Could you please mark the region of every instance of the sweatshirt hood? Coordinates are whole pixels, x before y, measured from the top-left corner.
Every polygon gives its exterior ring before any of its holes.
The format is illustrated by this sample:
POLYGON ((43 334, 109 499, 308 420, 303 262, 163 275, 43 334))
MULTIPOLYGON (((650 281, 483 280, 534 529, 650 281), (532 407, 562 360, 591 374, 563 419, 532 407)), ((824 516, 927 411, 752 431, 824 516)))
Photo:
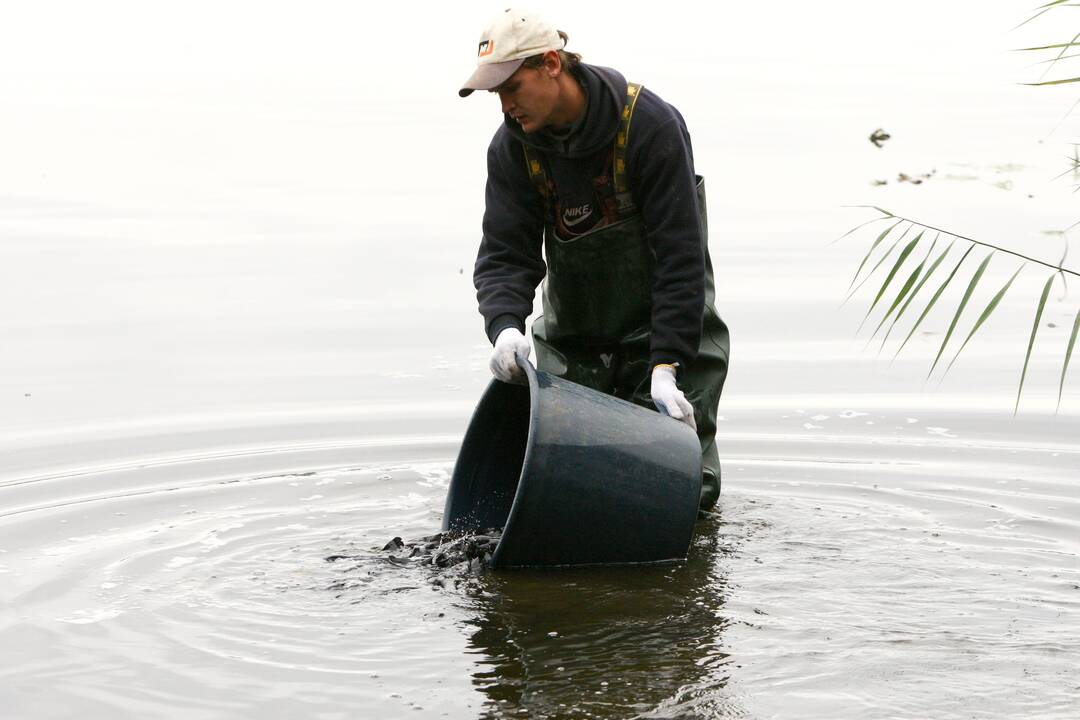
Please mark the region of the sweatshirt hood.
POLYGON ((620 115, 626 98, 627 82, 622 74, 610 68, 580 63, 570 71, 586 91, 587 103, 584 115, 575 125, 568 136, 558 138, 546 129, 530 134, 523 133, 519 124, 508 115, 504 115, 504 127, 514 137, 522 142, 543 152, 570 158, 586 157, 613 143, 620 115))

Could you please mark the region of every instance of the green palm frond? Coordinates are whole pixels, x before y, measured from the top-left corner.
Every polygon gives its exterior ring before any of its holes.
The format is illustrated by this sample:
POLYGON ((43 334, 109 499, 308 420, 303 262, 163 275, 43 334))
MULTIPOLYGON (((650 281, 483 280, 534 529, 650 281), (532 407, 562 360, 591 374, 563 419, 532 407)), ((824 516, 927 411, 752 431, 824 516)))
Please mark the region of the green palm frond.
MULTIPOLYGON (((1063 266, 1068 254, 1068 244, 1057 264, 1032 257, 1008 248, 967 237, 874 207, 880 215, 877 220, 891 220, 889 227, 876 236, 862 259, 849 287, 848 300, 873 278, 879 278, 879 284, 860 327, 880 312, 871 340, 891 321, 880 346, 883 350, 896 327, 912 315, 908 312, 919 298, 922 308, 895 352, 898 356, 948 289, 964 274, 966 285, 953 311, 943 339, 932 362, 928 376, 932 376, 964 321, 965 311, 979 291, 980 283, 994 255, 1019 262, 1006 282, 992 295, 969 327, 959 348, 955 350, 942 375, 947 374, 977 333, 1001 304, 1024 268, 1033 265, 1052 270, 1037 306, 1018 389, 1016 409, 1023 389, 1035 340, 1050 291, 1057 277, 1080 276, 1077 271, 1063 266), (958 244, 967 247, 929 298, 924 300, 920 292, 958 244), (967 258, 977 247, 989 250, 978 265, 969 273, 963 271, 967 258), (907 227, 886 247, 886 241, 902 225, 907 227), (952 240, 944 250, 937 250, 942 236, 952 240), (889 289, 897 285, 901 287, 892 294, 889 289), (913 232, 914 238, 903 242, 913 232), (892 301, 883 302, 887 294, 892 301)), ((1059 405, 1074 346, 1080 331, 1079 311, 1069 341, 1059 383, 1059 405)), ((843 237, 869 224, 864 223, 843 237)))
POLYGON ((1078 310, 1072 329, 1067 348, 1059 385, 1059 392, 1057 402, 1057 410, 1060 406, 1064 383, 1072 353, 1080 328, 1080 310, 1078 310))
MULTIPOLYGON (((926 377, 934 374, 965 318, 966 309, 976 296, 980 283, 994 255, 1019 263, 1008 280, 989 298, 941 374, 947 375, 974 337, 998 308, 1024 269, 1032 264, 1052 271, 1044 284, 1036 306, 1018 386, 1013 414, 1018 411, 1034 347, 1049 296, 1056 280, 1061 278, 1062 300, 1069 298, 1068 278, 1080 273, 1065 266, 1069 251, 1067 233, 1080 223, 1054 234, 1064 237, 1065 247, 1057 264, 1032 257, 1012 249, 984 242, 910 219, 874 205, 857 206, 874 210, 877 216, 842 235, 835 243, 874 223, 888 222, 888 227, 878 234, 862 258, 849 284, 845 303, 873 278, 879 278, 880 283, 859 326, 859 331, 884 307, 867 342, 867 347, 889 323, 877 352, 884 351, 895 329, 914 314, 906 312, 919 300, 922 308, 895 352, 894 359, 902 352, 947 290, 954 284, 967 280, 926 377), (928 300, 920 292, 958 244, 965 250, 928 300), (964 263, 977 247, 988 251, 974 270, 964 263), (951 239, 948 247, 934 255, 942 235, 951 239), (933 242, 923 241, 933 233, 933 242), (903 244, 910 233, 916 236, 903 244), (930 245, 924 252, 919 247, 930 245), (882 302, 889 294, 891 301, 882 302)), ((1059 63, 1080 57, 1080 35, 1079 31, 1069 41, 1018 48, 1018 52, 1045 54, 1034 66, 1046 66, 1037 82, 1023 83, 1030 86, 1054 86, 1080 83, 1080 76, 1045 79, 1059 63)), ((1059 410, 1072 355, 1080 332, 1080 312, 1078 308, 1065 349, 1058 389, 1057 405, 1059 410)), ((1016 27, 1024 26, 1052 11, 1067 7, 1080 7, 1080 0, 1049 0, 1034 8, 1031 15, 1016 27)), ((1073 180, 1080 178, 1080 152, 1074 144, 1069 168, 1058 177, 1073 173, 1073 180)), ((1080 105, 1078 99, 1070 111, 1080 105)))
MULTIPOLYGON (((849 293, 845 301, 846 302, 851 299, 874 274, 905 238, 911 230, 913 226, 909 226, 891 245, 861 281, 849 293)), ((858 275, 852 281, 856 280, 858 275)))
MULTIPOLYGON (((895 316, 882 342, 882 346, 879 350, 883 349, 887 341, 893 330, 907 309, 912 303, 919 292, 950 252, 956 241, 954 240, 937 258, 927 270, 913 290, 908 294, 907 298, 895 316)), ((938 239, 935 238, 935 245, 938 239)))
POLYGON ((946 369, 946 374, 958 358, 960 354, 974 335, 994 311, 1006 293, 1020 273, 1026 265, 1024 262, 1016 271, 1000 290, 994 295, 974 325, 967 337, 961 345, 946 369))
POLYGON ((901 344, 897 351, 897 355, 902 351, 915 332, 934 306, 939 298, 954 278, 968 256, 975 247, 971 246, 965 252, 948 276, 931 298, 901 344))
MULTIPOLYGON (((1035 310, 1017 390, 1014 413, 1018 411, 1035 343, 1050 293, 1057 279, 1061 278, 1062 302, 1069 296, 1068 278, 1080 276, 1076 270, 1065 267, 1069 252, 1067 232, 1080 225, 1080 221, 1056 234, 1064 237, 1065 247, 1056 265, 1010 248, 984 242, 907 218, 875 205, 857 206, 874 210, 877 216, 847 232, 834 242, 841 240, 874 223, 886 222, 889 226, 877 235, 863 256, 848 286, 845 304, 875 277, 880 283, 859 326, 859 331, 881 311, 867 344, 867 348, 888 324, 878 352, 884 351, 895 329, 911 320, 917 299, 922 308, 895 351, 894 360, 901 353, 952 284, 965 283, 926 378, 933 376, 965 318, 965 312, 975 297, 992 258, 997 254, 1003 260, 1018 263, 1008 280, 987 300, 980 314, 974 319, 941 375, 946 376, 973 339, 999 307, 1025 268, 1034 265, 1051 271, 1043 286, 1035 310), (965 250, 927 300, 921 292, 958 244, 965 250), (977 247, 988 251, 974 270, 965 262, 977 247), (934 256, 942 236, 952 239, 947 247, 934 256), (925 241, 932 234, 933 242, 925 241)), ((1032 86, 1054 86, 1080 83, 1080 75, 1046 79, 1059 63, 1080 57, 1080 35, 1079 31, 1069 41, 1019 48, 1018 52, 1045 54, 1034 66, 1046 66, 1037 82, 1023 83, 1032 86)), ((1071 359, 1080 333, 1080 312, 1078 308, 1065 349, 1059 382, 1057 404, 1059 410, 1071 359)), ((1067 7, 1080 7, 1080 0, 1049 0, 1034 8, 1031 15, 1016 27, 1024 26, 1052 11, 1067 7)), ((1074 181, 1080 178, 1080 150, 1074 145, 1069 168, 1060 177, 1072 172, 1074 181)), ((1069 113, 1080 105, 1078 99, 1069 113)))
POLYGON ((921 239, 924 233, 922 231, 904 247, 880 288, 866 315, 863 322, 868 319, 879 301, 884 294, 899 270, 921 239))
POLYGON ((937 354, 929 372, 928 377, 932 374, 937 365, 949 342, 962 314, 968 303, 975 288, 985 271, 994 253, 990 252, 986 256, 973 275, 967 287, 937 354))
POLYGON ((1058 49, 1064 51, 1071 47, 1080 47, 1080 42, 1076 42, 1076 38, 1071 42, 1032 47, 1019 48, 1015 51, 1020 52, 1033 52, 1058 49))
POLYGON ((868 225, 888 219, 887 215, 882 217, 874 218, 859 225, 853 228, 831 242, 830 245, 836 243, 868 225))
MULTIPOLYGON (((1040 52, 1056 50, 1055 56, 1038 64, 1043 64, 1047 66, 1038 82, 1023 84, 1031 86, 1044 86, 1059 85, 1080 82, 1080 77, 1074 77, 1048 81, 1043 78, 1061 61, 1076 56, 1065 54, 1072 48, 1080 47, 1080 33, 1076 33, 1071 40, 1065 43, 1058 43, 1016 49, 1020 52, 1040 52)), ((1050 2, 1036 8, 1035 14, 1016 27, 1021 27, 1052 10, 1064 7, 1076 7, 1078 3, 1063 1, 1050 2)))
POLYGON ((1073 77, 1071 78, 1061 79, 1050 81, 1045 81, 1030 83, 1022 83, 1023 85, 1036 87, 1043 86, 1048 86, 1068 84, 1080 82, 1080 77, 1073 77))
MULTIPOLYGON (((1069 251, 1069 245, 1067 236, 1065 236, 1065 245, 1062 256, 1058 262, 1058 266, 1059 268, 1063 267, 1066 259, 1067 259, 1069 251)), ((1061 277, 1065 293, 1068 292, 1067 278, 1064 272, 1059 270, 1059 276, 1061 277)))
POLYGON ((1019 404, 1024 382, 1036 336, 1047 298, 1051 289, 1055 275, 1051 275, 1047 280, 1043 288, 1037 308, 1029 340, 1023 368, 1020 379, 1014 411, 1014 415, 1018 410, 1019 404))
POLYGON ((1043 60, 1033 63, 1033 67, 1034 66, 1057 63, 1060 60, 1065 60, 1080 57, 1080 53, 1073 53, 1075 54, 1066 55, 1045 60, 1043 60))
MULTIPOLYGON (((1062 60, 1069 48, 1078 45, 1077 41, 1080 40, 1080 33, 1077 33, 1068 44, 1060 48, 1057 54, 1047 66, 1043 73, 1042 78, 1045 78, 1046 76, 1060 60, 1062 60)), ((1073 82, 1080 78, 1072 78, 1072 79, 1052 81, 1041 81, 1037 83, 1033 85, 1053 85, 1073 82)))
MULTIPOLYGON (((877 237, 864 257, 856 271, 849 286, 849 291, 854 285, 866 263, 876 249, 884 240, 900 223, 900 221, 892 225, 880 234, 877 237)), ((884 218, 878 218, 879 220, 884 218)))
MULTIPOLYGON (((938 241, 939 233, 932 243, 924 258, 915 269, 911 272, 891 305, 879 322, 871 336, 871 340, 875 337, 885 323, 904 299, 909 296, 909 292, 921 275, 927 261, 933 253, 938 241)), ((904 308, 909 304, 905 301, 904 308)))
POLYGON ((1036 13, 1018 25, 1013 29, 1017 29, 1031 22, 1046 13, 1056 8, 1061 7, 1076 6, 1068 0, 1054 0, 1036 8, 1035 7, 1036 13))

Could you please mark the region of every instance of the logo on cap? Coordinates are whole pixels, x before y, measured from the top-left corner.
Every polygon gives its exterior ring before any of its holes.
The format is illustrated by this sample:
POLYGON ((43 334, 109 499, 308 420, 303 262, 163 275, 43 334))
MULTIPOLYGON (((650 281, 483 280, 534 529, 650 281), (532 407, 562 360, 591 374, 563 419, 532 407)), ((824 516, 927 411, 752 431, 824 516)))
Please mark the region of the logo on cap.
POLYGON ((484 40, 479 43, 478 57, 483 57, 492 54, 494 47, 494 42, 490 40, 484 40))

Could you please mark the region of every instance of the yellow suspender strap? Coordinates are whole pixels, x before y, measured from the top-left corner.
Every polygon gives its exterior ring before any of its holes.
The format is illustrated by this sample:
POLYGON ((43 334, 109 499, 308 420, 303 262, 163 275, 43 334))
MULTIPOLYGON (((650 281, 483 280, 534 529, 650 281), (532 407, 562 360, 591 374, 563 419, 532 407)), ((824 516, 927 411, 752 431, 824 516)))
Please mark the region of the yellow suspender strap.
MULTIPOLYGON (((643 86, 636 83, 628 83, 626 104, 624 106, 617 131, 614 152, 614 181, 616 193, 622 195, 629 193, 629 188, 626 173, 626 152, 628 145, 629 135, 632 116, 638 97, 643 86)), ((622 203, 622 198, 620 198, 620 206, 622 203)))
MULTIPOLYGON (((618 125, 614 149, 613 173, 616 195, 621 209, 628 209, 633 207, 626 175, 626 154, 632 117, 637 100, 643 86, 636 83, 628 83, 626 101, 618 125)), ((549 191, 546 175, 538 154, 526 144, 522 143, 527 168, 530 180, 542 196, 547 200, 549 191)))
POLYGON ((548 196, 548 188, 546 174, 543 168, 537 153, 526 144, 522 143, 527 168, 530 180, 541 195, 546 200, 548 196))

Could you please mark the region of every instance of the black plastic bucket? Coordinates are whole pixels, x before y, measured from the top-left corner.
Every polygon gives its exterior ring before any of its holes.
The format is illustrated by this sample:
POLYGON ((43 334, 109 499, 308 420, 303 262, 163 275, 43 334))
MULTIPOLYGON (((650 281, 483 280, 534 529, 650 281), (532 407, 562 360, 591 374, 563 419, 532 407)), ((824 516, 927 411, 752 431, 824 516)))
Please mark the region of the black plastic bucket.
POLYGON ((525 364, 528 386, 491 381, 474 412, 455 465, 444 512, 443 530, 470 532, 503 527, 502 536, 490 560, 492 567, 559 566, 659 562, 685 558, 691 541, 699 502, 702 470, 698 438, 689 426, 660 414, 551 375, 525 364))

